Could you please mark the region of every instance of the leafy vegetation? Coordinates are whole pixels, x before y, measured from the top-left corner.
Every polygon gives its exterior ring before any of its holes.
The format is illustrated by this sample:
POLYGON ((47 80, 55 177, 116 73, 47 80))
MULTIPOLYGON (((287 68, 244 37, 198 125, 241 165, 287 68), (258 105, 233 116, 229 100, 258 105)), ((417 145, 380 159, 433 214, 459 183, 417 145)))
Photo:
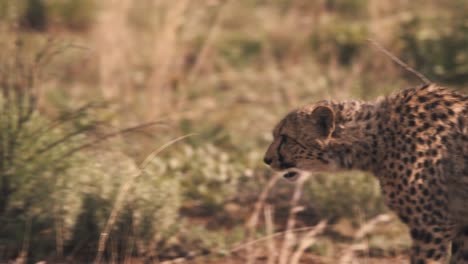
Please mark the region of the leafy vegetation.
MULTIPOLYGON (((291 196, 296 186, 276 179, 260 162, 271 137, 272 126, 291 108, 325 98, 341 99, 352 98, 372 99, 410 85, 417 85, 419 80, 396 65, 368 44, 367 38, 374 39, 434 81, 465 91, 468 73, 467 32, 468 15, 466 1, 406 1, 344 0, 309 1, 298 0, 188 1, 143 0, 139 1, 61 1, 20 0, 0 2, 0 161, 0 262, 25 259, 29 261, 92 261, 101 253, 104 261, 131 263, 133 259, 162 260, 195 255, 207 255, 215 263, 229 258, 245 264, 245 258, 255 255, 244 242, 282 232, 291 217, 291 196), (142 169, 140 164, 152 151, 183 135, 191 135, 162 150, 142 169), (104 236, 109 239, 100 253, 99 249, 104 236), (156 121, 155 126, 141 125, 150 121, 156 121), (109 225, 109 234, 102 234, 109 225)), ((381 200, 377 181, 371 175, 354 172, 334 175, 314 175, 306 182, 298 205, 302 210, 297 216, 294 228, 302 228, 327 218, 330 226, 316 244, 307 248, 304 258, 315 256, 325 263, 336 263, 345 246, 357 239, 353 236, 366 221, 387 211, 381 200)), ((403 227, 393 222, 368 237, 372 248, 364 255, 370 258, 402 254, 409 245, 403 227)), ((263 240, 255 244, 260 248, 268 244, 263 240)), ((274 241, 279 248, 282 239, 274 241)))

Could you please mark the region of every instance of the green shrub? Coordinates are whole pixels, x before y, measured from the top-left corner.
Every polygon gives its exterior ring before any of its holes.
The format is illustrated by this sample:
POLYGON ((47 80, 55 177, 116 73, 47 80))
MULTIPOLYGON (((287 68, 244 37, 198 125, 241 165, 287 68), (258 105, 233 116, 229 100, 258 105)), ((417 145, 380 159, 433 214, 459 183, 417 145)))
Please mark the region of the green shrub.
POLYGON ((94 21, 97 7, 96 1, 92 0, 59 0, 57 1, 53 1, 49 8, 54 11, 59 21, 66 27, 73 30, 85 30, 89 28, 94 21))
POLYGON ((358 172, 348 172, 350 173, 330 174, 317 174, 310 178, 306 185, 305 192, 306 200, 311 201, 312 206, 320 217, 329 218, 334 219, 338 217, 359 218, 370 218, 380 213, 385 212, 386 208, 381 198, 379 185, 376 179, 371 175, 358 172))
POLYGON ((364 46, 368 37, 368 30, 367 25, 363 22, 353 22, 337 20, 336 23, 328 23, 324 28, 313 33, 310 38, 310 43, 313 53, 326 64, 331 59, 329 58, 337 57, 339 62, 344 65, 348 65, 354 62, 354 60, 364 46))
MULTIPOLYGON (((115 149, 111 151, 100 150, 87 152, 87 156, 93 157, 93 159, 87 159, 79 166, 71 168, 67 171, 68 185, 60 188, 62 213, 66 234, 66 241, 70 248, 77 245, 82 241, 87 241, 87 247, 79 251, 83 261, 91 261, 96 254, 99 235, 107 222, 118 195, 124 185, 132 184, 132 187, 124 200, 123 209, 117 217, 115 225, 112 229, 110 236, 119 247, 133 243, 130 238, 136 239, 145 251, 149 251, 149 245, 154 246, 176 234, 178 225, 178 213, 180 206, 179 179, 156 174, 154 166, 149 166, 139 177, 133 178, 138 171, 135 161, 115 149), (157 244, 151 244, 153 240, 157 244)), ((110 251, 114 250, 109 244, 106 250, 110 251)), ((119 253, 124 254, 124 249, 119 253)))
POLYGON ((81 165, 79 157, 72 155, 75 149, 84 143, 84 132, 94 127, 94 122, 87 122, 81 127, 76 127, 71 120, 78 120, 87 116, 87 108, 61 116, 54 120, 50 120, 38 111, 38 85, 37 81, 41 71, 37 66, 42 64, 41 55, 48 57, 49 47, 34 51, 26 51, 20 39, 14 45, 2 43, 2 52, 9 56, 1 56, 0 79, 0 108, 2 112, 0 119, 0 229, 1 243, 7 245, 7 258, 18 253, 22 246, 23 240, 27 237, 31 237, 31 246, 36 250, 30 255, 37 256, 47 255, 54 246, 55 239, 53 230, 59 211, 58 202, 61 198, 58 191, 65 181, 70 180, 64 176, 68 168, 81 165))
POLYGON ((237 190, 239 177, 242 176, 243 169, 243 165, 235 160, 234 154, 228 152, 216 146, 206 142, 203 146, 195 147, 188 145, 182 146, 179 151, 166 158, 159 158, 155 159, 154 164, 158 170, 157 175, 166 175, 180 180, 182 191, 186 199, 198 204, 205 206, 211 213, 215 213, 220 210, 223 204, 227 201, 235 197, 237 190))
POLYGON ((86 30, 91 26, 94 21, 97 8, 96 1, 90 0, 52 0, 48 1, 42 0, 19 0, 17 1, 3 1, 0 5, 0 14, 4 13, 11 17, 15 17, 23 28, 36 30, 39 31, 44 31, 51 27, 63 27, 72 30, 86 30), (17 14, 10 14, 14 12, 17 14))
POLYGON ((48 21, 47 10, 46 6, 42 0, 27 0, 26 8, 23 16, 20 22, 24 27, 29 28, 36 30, 44 30, 47 26, 48 21))
POLYGON ((343 15, 351 17, 361 17, 366 14, 368 5, 368 1, 366 0, 326 0, 325 3, 325 7, 332 11, 336 11, 338 13, 343 16, 343 15))
POLYGON ((261 52, 262 46, 259 40, 245 36, 231 36, 225 39, 224 39, 220 46, 220 52, 221 56, 225 58, 231 64, 237 66, 242 66, 248 64, 253 64, 254 60, 258 58, 261 52))
POLYGON ((434 80, 457 84, 461 84, 468 81, 468 51, 465 49, 468 44, 468 16, 465 11, 461 13, 455 12, 452 17, 415 15, 408 17, 401 28, 402 56, 409 59, 413 63, 414 67, 430 77, 434 80))

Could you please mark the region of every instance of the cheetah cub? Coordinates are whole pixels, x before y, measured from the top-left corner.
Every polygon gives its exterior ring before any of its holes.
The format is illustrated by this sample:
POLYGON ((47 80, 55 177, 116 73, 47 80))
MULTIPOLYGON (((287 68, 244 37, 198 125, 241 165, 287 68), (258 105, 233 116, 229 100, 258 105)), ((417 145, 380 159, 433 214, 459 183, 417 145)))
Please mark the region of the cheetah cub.
POLYGON ((294 179, 300 175, 300 171, 327 172, 356 169, 373 173, 379 181, 385 202, 409 228, 413 243, 411 251, 411 263, 445 263, 451 254, 450 263, 468 263, 468 96, 432 84, 428 84, 421 87, 408 89, 374 102, 347 101, 343 102, 323 101, 294 110, 279 122, 273 132, 273 140, 266 153, 263 161, 273 169, 283 172, 285 178, 294 179))

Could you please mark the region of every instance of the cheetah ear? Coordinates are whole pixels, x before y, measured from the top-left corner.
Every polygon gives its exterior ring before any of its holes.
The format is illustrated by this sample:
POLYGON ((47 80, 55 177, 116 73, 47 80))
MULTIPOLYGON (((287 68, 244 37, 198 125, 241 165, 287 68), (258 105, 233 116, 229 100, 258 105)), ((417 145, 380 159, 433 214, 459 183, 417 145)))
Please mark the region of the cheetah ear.
POLYGON ((327 106, 319 106, 314 109, 310 115, 314 123, 315 129, 321 137, 328 138, 332 136, 330 135, 334 132, 335 126, 335 114, 333 110, 329 107, 327 106))

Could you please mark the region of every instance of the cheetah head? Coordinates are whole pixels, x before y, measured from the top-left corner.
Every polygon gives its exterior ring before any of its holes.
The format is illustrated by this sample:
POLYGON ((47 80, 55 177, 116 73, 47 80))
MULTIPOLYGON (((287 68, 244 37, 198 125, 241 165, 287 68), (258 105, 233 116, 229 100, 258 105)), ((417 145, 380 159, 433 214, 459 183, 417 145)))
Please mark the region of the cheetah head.
POLYGON ((280 121, 273 131, 273 140, 265 154, 264 158, 264 162, 269 165, 274 170, 284 173, 284 178, 291 180, 296 180, 300 175, 301 171, 309 171, 316 172, 331 171, 335 170, 336 166, 335 162, 331 159, 328 150, 328 145, 333 133, 335 129, 335 113, 331 107, 324 105, 312 105, 293 111, 280 121))

